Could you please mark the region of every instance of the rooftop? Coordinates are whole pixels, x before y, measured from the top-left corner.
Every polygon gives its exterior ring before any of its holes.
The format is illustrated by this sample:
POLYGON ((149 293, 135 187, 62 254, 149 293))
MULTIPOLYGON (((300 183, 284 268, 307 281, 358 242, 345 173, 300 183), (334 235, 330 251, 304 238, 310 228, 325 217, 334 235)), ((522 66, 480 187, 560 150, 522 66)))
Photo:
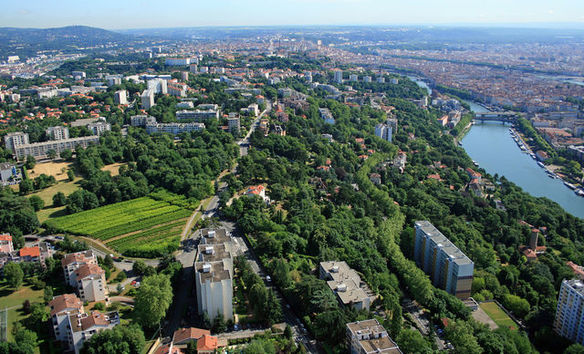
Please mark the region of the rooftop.
POLYGON ((208 280, 211 282, 219 282, 231 278, 229 271, 223 263, 223 262, 208 263, 204 262, 195 263, 196 272, 200 274, 202 284, 208 280))
POLYGON ((204 335, 210 335, 210 331, 205 329, 201 329, 193 327, 189 328, 182 328, 175 331, 173 336, 173 340, 174 344, 180 344, 186 341, 191 340, 196 340, 200 338, 204 335))
POLYGON ((32 247, 24 247, 20 249, 19 254, 20 257, 39 257, 40 255, 40 249, 38 246, 34 246, 32 247))
POLYGON ((358 303, 370 297, 367 293, 369 290, 366 284, 362 282, 360 277, 355 270, 349 267, 347 263, 343 261, 333 261, 329 262, 321 262, 320 265, 325 270, 327 277, 327 284, 331 290, 337 294, 343 304, 348 305, 354 303, 358 303))
POLYGON ((86 263, 95 260, 95 256, 91 250, 87 250, 89 251, 85 251, 67 254, 62 260, 62 266, 65 267, 73 263, 86 263))
POLYGON ((378 321, 374 319, 360 321, 347 324, 347 328, 351 333, 353 337, 357 337, 359 339, 359 343, 366 353, 402 353, 398 346, 388 335, 384 327, 380 325, 378 321))
POLYGON ((428 221, 416 221, 415 224, 417 229, 421 229, 442 251, 446 253, 453 262, 459 265, 473 264, 473 262, 456 246, 447 238, 434 226, 428 221))
POLYGON ((202 229, 201 232, 202 237, 201 244, 220 244, 231 241, 231 237, 227 233, 225 229, 202 229))
POLYGON ((55 297, 49 302, 49 306, 51 309, 51 316, 70 309, 75 309, 82 312, 83 310, 83 302, 74 294, 64 294, 55 297))

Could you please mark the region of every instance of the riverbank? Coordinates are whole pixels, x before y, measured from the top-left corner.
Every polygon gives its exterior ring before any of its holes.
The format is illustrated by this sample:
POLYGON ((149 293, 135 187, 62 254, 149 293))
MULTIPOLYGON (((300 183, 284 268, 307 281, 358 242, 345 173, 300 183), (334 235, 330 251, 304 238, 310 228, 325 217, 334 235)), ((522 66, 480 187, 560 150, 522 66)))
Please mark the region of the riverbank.
POLYGON ((503 176, 517 185, 530 194, 537 197, 545 197, 559 204, 568 212, 577 217, 584 218, 584 198, 578 196, 572 189, 568 188, 560 178, 551 178, 546 169, 541 166, 527 153, 522 152, 510 133, 510 126, 495 122, 486 122, 472 125, 469 131, 462 140, 463 146, 467 154, 491 175, 503 176))

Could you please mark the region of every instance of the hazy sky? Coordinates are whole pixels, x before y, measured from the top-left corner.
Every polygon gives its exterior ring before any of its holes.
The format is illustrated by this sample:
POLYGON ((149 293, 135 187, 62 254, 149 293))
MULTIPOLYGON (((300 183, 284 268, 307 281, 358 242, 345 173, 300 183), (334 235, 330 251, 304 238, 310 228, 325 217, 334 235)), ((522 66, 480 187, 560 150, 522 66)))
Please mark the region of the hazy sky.
POLYGON ((248 0, 63 0, 23 0, 19 1, 3 1, 0 13, 0 27, 56 27, 68 25, 86 25, 112 29, 164 27, 267 25, 353 24, 390 24, 525 23, 539 22, 554 23, 579 23, 584 25, 584 0, 282 0, 270 1, 248 0))

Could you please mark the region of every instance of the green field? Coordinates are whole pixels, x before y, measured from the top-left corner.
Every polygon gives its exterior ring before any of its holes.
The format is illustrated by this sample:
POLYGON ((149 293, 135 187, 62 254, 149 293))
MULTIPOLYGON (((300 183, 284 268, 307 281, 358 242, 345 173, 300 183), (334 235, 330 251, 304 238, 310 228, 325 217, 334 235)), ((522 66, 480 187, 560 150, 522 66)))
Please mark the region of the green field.
POLYGON ((43 290, 34 290, 27 286, 21 286, 19 290, 13 292, 6 283, 2 283, 0 287, 0 311, 7 309, 7 331, 8 339, 12 341, 12 329, 14 322, 19 321, 27 317, 21 310, 22 305, 25 300, 28 300, 32 303, 43 302, 43 290))
POLYGON ((509 328, 513 330, 517 330, 518 326, 495 302, 484 302, 479 305, 497 325, 501 327, 505 327, 509 328))
POLYGON ((128 256, 143 257, 156 257, 177 249, 179 244, 181 231, 185 224, 185 220, 199 204, 188 201, 183 197, 164 192, 157 192, 149 196, 122 202, 48 220, 45 223, 47 227, 60 231, 95 238, 123 254, 128 256))

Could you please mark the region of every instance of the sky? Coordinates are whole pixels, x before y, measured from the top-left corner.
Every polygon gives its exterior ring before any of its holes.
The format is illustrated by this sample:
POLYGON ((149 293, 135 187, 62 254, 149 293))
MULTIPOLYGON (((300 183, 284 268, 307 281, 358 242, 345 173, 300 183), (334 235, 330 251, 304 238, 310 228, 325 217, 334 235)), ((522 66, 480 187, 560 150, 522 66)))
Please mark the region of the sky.
POLYGON ((547 23, 584 25, 584 0, 278 0, 274 1, 248 0, 45 0, 25 0, 21 1, 5 1, 0 12, 0 27, 25 27, 42 28, 72 25, 85 25, 110 29, 216 26, 318 25, 393 25, 416 24, 516 24, 547 23))

